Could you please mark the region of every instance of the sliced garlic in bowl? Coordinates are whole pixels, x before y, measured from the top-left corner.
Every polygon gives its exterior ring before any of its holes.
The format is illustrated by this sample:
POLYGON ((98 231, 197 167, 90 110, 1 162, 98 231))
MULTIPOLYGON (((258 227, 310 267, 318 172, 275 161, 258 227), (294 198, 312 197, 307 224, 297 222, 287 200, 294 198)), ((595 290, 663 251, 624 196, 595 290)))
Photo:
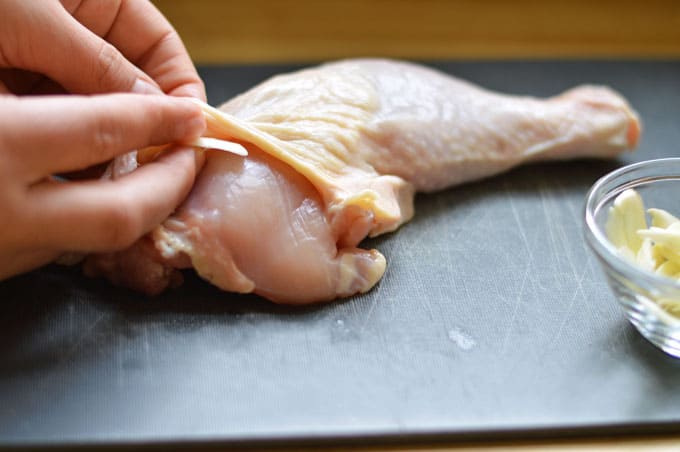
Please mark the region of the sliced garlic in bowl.
POLYGON ((585 219, 585 238, 598 259, 606 276, 608 283, 632 324, 650 341, 671 355, 680 357, 680 224, 676 215, 680 215, 680 157, 647 161, 626 166, 607 174, 595 183, 586 196, 585 219), (646 210, 645 205, 653 207, 646 210))

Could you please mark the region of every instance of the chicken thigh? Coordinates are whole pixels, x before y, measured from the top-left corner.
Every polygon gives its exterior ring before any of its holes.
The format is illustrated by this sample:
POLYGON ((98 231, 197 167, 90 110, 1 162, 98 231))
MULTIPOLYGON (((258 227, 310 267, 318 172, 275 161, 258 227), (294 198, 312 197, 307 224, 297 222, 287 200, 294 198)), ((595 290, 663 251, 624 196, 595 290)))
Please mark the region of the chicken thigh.
POLYGON ((245 293, 253 292, 276 302, 298 304, 323 301, 367 291, 377 283, 385 271, 386 261, 378 251, 358 248, 362 239, 394 230, 412 217, 414 192, 437 190, 499 173, 527 161, 589 157, 612 157, 635 146, 640 136, 639 118, 620 95, 605 87, 581 86, 546 100, 497 94, 420 65, 386 60, 347 60, 274 77, 210 113, 208 136, 232 140, 245 146, 250 153, 246 158, 217 152, 210 152, 189 196, 170 218, 130 248, 117 253, 90 256, 84 264, 87 272, 153 295, 182 280, 178 269, 193 267, 199 275, 224 290, 245 293))

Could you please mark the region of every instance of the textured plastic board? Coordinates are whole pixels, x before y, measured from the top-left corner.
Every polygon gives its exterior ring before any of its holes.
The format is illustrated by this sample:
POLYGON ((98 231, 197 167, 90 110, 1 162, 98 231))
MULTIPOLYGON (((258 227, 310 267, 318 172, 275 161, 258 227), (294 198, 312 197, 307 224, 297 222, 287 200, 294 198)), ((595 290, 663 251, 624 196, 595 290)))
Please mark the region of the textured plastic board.
MULTIPOLYGON (((584 193, 599 176, 626 162, 678 154, 680 138, 680 62, 583 62, 462 62, 438 64, 441 69, 494 89, 521 94, 548 96, 581 82, 608 84, 626 95, 645 121, 645 137, 638 151, 613 162, 587 161, 533 165, 497 177, 416 199, 417 217, 398 231, 371 242, 386 255, 389 269, 380 284, 368 294, 321 306, 299 309, 276 306, 256 297, 223 293, 190 275, 184 287, 152 299, 81 276, 77 269, 50 267, 0 283, 0 445, 132 442, 221 441, 438 434, 457 435, 561 429, 680 427, 680 364, 648 344, 625 320, 581 234, 584 193)), ((286 67, 207 67, 202 69, 211 103, 217 104, 286 67)))

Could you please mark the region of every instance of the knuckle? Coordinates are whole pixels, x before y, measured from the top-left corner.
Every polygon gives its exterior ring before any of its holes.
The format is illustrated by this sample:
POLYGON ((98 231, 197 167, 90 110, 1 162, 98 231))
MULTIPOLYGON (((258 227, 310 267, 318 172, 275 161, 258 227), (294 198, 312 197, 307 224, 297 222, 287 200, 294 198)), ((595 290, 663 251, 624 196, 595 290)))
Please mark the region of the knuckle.
POLYGON ((103 154, 106 158, 122 150, 123 142, 123 131, 120 125, 111 119, 101 118, 94 123, 91 136, 93 141, 92 144, 97 155, 103 154))
POLYGON ((97 53, 96 64, 96 80, 103 91, 111 91, 112 83, 114 84, 113 88, 123 88, 115 86, 116 75, 119 73, 123 63, 120 53, 115 47, 106 41, 102 41, 97 53))

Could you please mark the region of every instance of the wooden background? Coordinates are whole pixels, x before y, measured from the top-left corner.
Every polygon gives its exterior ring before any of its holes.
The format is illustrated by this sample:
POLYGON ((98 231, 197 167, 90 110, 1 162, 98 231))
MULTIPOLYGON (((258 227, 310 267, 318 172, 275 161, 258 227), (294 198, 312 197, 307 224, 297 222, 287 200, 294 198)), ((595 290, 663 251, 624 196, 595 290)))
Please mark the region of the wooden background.
POLYGON ((680 57, 680 0, 625 0, 285 0, 154 0, 156 4, 177 29, 196 63, 306 62, 356 56, 382 56, 420 59, 567 58, 598 57, 659 58, 680 57))

